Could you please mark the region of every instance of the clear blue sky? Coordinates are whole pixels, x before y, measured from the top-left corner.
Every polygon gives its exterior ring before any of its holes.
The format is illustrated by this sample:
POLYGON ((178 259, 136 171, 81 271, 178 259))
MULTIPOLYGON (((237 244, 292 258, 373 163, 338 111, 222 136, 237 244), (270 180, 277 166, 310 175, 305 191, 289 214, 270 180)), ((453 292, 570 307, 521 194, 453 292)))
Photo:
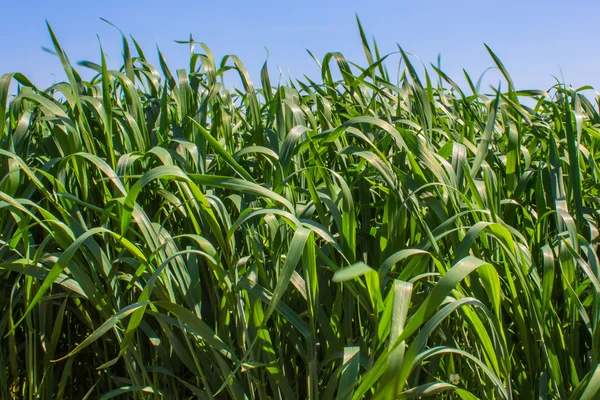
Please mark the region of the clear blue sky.
MULTIPOLYGON (((278 76, 277 67, 293 77, 319 76, 319 69, 304 49, 310 49, 320 60, 328 51, 340 51, 350 60, 364 65, 365 61, 354 15, 358 12, 368 37, 375 37, 383 53, 397 51, 396 42, 426 63, 435 62, 439 52, 442 57, 442 68, 453 78, 463 85, 462 67, 475 79, 493 63, 482 43, 487 43, 503 61, 518 88, 548 89, 562 73, 567 83, 575 87, 591 85, 600 90, 600 2, 584 0, 497 0, 353 1, 201 1, 106 0, 102 1, 1 0, 3 17, 0 26, 0 74, 17 71, 25 74, 38 86, 45 87, 55 81, 64 79, 58 59, 42 50, 41 46, 52 47, 44 20, 49 21, 72 62, 83 60, 99 61, 98 34, 109 58, 109 67, 120 66, 120 34, 98 18, 104 17, 138 40, 149 57, 156 61, 156 44, 161 48, 172 70, 187 66, 188 48, 172 41, 187 38, 191 32, 197 41, 208 43, 219 61, 224 54, 239 55, 255 79, 269 51, 269 65, 272 75, 278 76)), ((497 83, 501 77, 496 70, 486 76, 486 83, 497 83)), ((394 71, 398 57, 391 59, 390 71, 394 71)))

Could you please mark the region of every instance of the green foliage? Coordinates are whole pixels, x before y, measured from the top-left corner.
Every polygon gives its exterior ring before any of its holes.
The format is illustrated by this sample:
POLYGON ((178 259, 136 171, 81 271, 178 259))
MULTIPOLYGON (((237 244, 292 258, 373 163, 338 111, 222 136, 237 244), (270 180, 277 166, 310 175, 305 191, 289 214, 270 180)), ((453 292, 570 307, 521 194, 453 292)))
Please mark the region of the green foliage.
POLYGON ((190 41, 190 69, 171 72, 161 54, 159 70, 149 64, 135 40, 123 37, 123 67, 110 71, 100 50, 101 63, 80 62, 98 73, 91 81, 82 80, 49 27, 50 35, 68 79, 41 91, 19 73, 0 76, 0 399, 158 398, 310 399, 411 398, 596 398, 600 389, 600 264, 598 260, 599 170, 596 161, 600 119, 598 107, 576 90, 559 84, 546 91, 517 91, 499 58, 488 48, 493 60, 510 85, 486 95, 467 76, 473 95, 468 95, 438 68, 431 66, 440 79, 433 85, 428 69, 419 74, 404 50, 398 82, 393 82, 375 43, 371 44, 358 22, 367 65, 350 64, 340 53, 329 53, 321 60, 322 82, 298 81, 274 88, 265 63, 257 90, 240 59, 228 55, 218 64, 206 45, 190 41), (238 73, 244 89, 226 90, 222 76, 238 73), (9 95, 14 80, 18 83, 17 94, 9 95))

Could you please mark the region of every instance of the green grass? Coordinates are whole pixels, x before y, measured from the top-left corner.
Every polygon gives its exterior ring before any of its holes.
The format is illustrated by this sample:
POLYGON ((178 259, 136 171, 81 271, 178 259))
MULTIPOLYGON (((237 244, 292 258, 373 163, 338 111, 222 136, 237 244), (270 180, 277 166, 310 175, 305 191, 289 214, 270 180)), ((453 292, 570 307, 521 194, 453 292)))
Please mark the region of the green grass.
POLYGON ((190 69, 171 72, 161 54, 159 69, 149 64, 134 39, 123 37, 123 67, 110 71, 101 52, 100 63, 80 62, 98 74, 84 82, 49 27, 54 47, 69 80, 42 90, 17 73, 0 77, 0 399, 214 398, 251 399, 383 399, 428 396, 450 399, 597 398, 600 385, 600 276, 598 255, 600 118, 597 99, 590 100, 574 89, 558 82, 551 90, 517 91, 497 55, 487 49, 509 86, 481 89, 467 76, 468 87, 460 88, 434 65, 422 71, 402 49, 398 81, 389 73, 375 43, 369 43, 359 23, 366 61, 352 64, 339 53, 328 53, 321 62, 322 81, 305 78, 277 86, 270 82, 266 62, 259 82, 252 83, 242 61, 232 55, 216 61, 206 44, 190 43, 190 69), (239 75, 243 88, 226 90, 223 76, 239 75))

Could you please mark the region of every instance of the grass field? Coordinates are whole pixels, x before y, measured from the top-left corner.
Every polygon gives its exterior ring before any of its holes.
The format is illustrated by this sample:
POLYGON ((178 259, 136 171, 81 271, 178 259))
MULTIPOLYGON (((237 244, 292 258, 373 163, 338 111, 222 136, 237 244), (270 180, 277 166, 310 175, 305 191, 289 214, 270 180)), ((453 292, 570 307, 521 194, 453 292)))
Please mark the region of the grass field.
POLYGON ((429 396, 445 399, 495 399, 598 398, 600 386, 600 268, 598 258, 600 116, 598 98, 590 99, 560 82, 546 90, 517 91, 498 57, 488 48, 492 63, 506 78, 501 88, 483 88, 467 75, 467 87, 460 87, 434 65, 424 68, 399 48, 402 64, 398 75, 390 73, 375 43, 369 41, 358 23, 366 60, 356 64, 333 52, 318 60, 323 76, 317 83, 305 78, 279 86, 270 81, 266 62, 259 82, 252 82, 241 60, 232 55, 216 61, 206 44, 190 43, 190 68, 171 72, 161 54, 159 66, 151 65, 134 39, 123 37, 123 66, 110 71, 100 49, 98 62, 71 64, 49 26, 50 35, 68 80, 40 90, 19 73, 0 77, 0 399, 219 398, 244 399, 384 399, 429 396), (222 84, 222 76, 239 76, 242 86, 231 91, 222 84), (88 67, 98 74, 84 82, 77 71, 88 67))

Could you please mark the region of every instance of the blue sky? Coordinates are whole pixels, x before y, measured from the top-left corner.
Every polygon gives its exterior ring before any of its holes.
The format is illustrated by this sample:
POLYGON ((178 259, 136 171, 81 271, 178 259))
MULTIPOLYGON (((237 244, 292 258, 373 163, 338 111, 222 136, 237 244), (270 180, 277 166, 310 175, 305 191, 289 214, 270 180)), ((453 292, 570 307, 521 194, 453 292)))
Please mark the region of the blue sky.
MULTIPOLYGON (((319 76, 319 69, 304 49, 308 49, 321 59, 328 51, 340 51, 350 60, 364 65, 365 61, 354 13, 360 17, 368 37, 375 37, 383 53, 395 52, 397 43, 426 63, 434 62, 440 52, 443 69, 462 86, 462 67, 475 79, 493 63, 482 43, 488 44, 502 60, 520 89, 548 89, 555 83, 553 75, 576 87, 591 85, 600 90, 600 3, 586 0, 495 0, 363 1, 201 1, 105 0, 101 2, 81 1, 2 1, 3 18, 0 27, 0 74, 17 71, 25 74, 37 85, 43 87, 64 79, 58 59, 42 50, 42 46, 52 47, 44 20, 49 21, 72 62, 83 60, 99 61, 98 35, 113 68, 120 65, 120 33, 98 18, 106 18, 136 38, 152 61, 156 60, 156 44, 161 48, 172 70, 186 67, 188 58, 188 47, 172 42, 177 39, 187 39, 191 32, 195 39, 209 45, 219 61, 224 54, 237 54, 256 80, 269 50, 269 67, 276 80, 279 66, 287 77, 319 76)), ((496 71, 489 71, 484 83, 497 85, 501 75, 496 71)), ((394 71, 398 58, 392 56, 389 68, 394 71)))

